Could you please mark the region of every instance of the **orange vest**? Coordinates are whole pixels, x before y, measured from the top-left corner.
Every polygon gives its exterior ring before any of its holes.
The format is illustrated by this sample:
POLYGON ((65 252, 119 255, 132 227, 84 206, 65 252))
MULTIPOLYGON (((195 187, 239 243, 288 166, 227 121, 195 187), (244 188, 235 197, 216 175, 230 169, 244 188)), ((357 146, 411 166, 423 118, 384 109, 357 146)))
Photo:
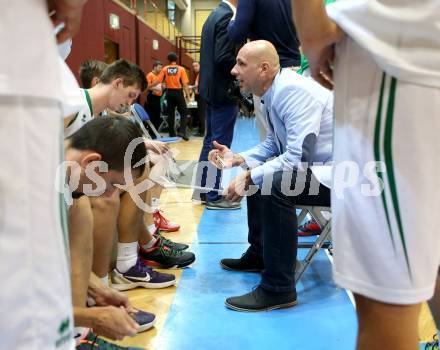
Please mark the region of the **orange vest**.
MULTIPOLYGON (((156 75, 152 72, 151 72, 147 74, 146 78, 149 85, 154 84, 152 83, 158 79, 158 75, 156 75)), ((159 84, 152 88, 153 89, 149 91, 151 91, 153 95, 160 96, 162 96, 162 88, 161 84, 159 84)))
POLYGON ((164 67, 157 77, 157 79, 161 82, 165 80, 165 82, 167 89, 182 89, 183 85, 187 85, 189 82, 186 72, 184 68, 175 64, 171 64, 164 67))

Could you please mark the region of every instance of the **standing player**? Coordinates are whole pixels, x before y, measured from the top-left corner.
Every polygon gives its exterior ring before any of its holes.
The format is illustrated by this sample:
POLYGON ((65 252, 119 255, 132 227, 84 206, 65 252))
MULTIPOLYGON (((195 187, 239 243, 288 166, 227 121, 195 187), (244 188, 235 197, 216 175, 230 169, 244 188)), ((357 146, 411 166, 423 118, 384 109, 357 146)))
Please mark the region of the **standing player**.
MULTIPOLYGON (((0 2, 0 43, 4 49, 0 58, 0 164, 0 271, 3 278, 0 293, 0 304, 2 315, 0 319, 1 348, 18 350, 61 349, 73 349, 72 316, 67 249, 66 245, 67 237, 65 219, 60 196, 56 191, 55 182, 56 169, 62 158, 61 116, 62 89, 60 71, 53 68, 58 66, 58 53, 46 1, 1 1, 0 2)), ((58 40, 63 43, 78 30, 84 0, 56 0, 51 2, 55 23, 64 22, 65 26, 58 34, 58 40)))
MULTIPOLYGON (((361 174, 370 166, 368 177, 362 174, 353 186, 344 190, 342 200, 334 192, 332 199, 334 250, 334 277, 337 284, 353 291, 356 302, 359 326, 357 349, 418 349, 418 318, 421 302, 432 298, 440 260, 440 236, 437 231, 438 198, 440 194, 437 185, 440 166, 436 160, 440 146, 438 140, 440 100, 440 2, 432 0, 411 1, 403 0, 374 0, 338 1, 327 8, 331 19, 327 16, 322 0, 293 0, 294 14, 304 52, 308 58, 313 78, 326 86, 335 85, 335 133, 334 156, 335 167, 346 160, 358 165, 361 174), (379 190, 375 195, 366 194, 364 185, 373 176, 377 178, 375 185, 379 190), (343 36, 341 29, 348 35, 343 36)), ((339 187, 338 179, 334 178, 334 188, 339 187)))

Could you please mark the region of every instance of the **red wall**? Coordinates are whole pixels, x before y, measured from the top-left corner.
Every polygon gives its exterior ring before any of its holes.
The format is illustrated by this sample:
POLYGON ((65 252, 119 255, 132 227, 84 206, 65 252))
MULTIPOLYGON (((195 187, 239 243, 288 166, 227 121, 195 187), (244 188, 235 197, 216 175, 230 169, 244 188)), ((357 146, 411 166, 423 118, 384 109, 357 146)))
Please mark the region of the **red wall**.
POLYGON ((104 5, 104 28, 105 38, 119 44, 119 57, 136 63, 136 31, 135 27, 136 17, 134 14, 127 11, 110 0, 105 0, 104 5), (109 15, 112 13, 119 16, 120 28, 116 30, 109 27, 109 15))
POLYGON ((156 60, 162 61, 165 65, 167 62, 166 58, 169 52, 173 51, 176 52, 176 47, 163 37, 145 24, 144 22, 138 19, 138 51, 139 55, 138 59, 138 63, 143 70, 147 72, 151 71, 153 62, 156 60), (153 39, 159 41, 159 46, 158 50, 154 50, 152 46, 153 39))
MULTIPOLYGON (((149 27, 133 13, 120 6, 111 0, 89 0, 84 7, 80 32, 73 38, 72 51, 67 60, 68 64, 78 79, 78 66, 85 60, 90 59, 105 60, 104 39, 111 40, 119 45, 119 56, 129 60, 138 64, 145 73, 150 71, 155 60, 160 60, 165 64, 167 54, 171 51, 176 52, 176 46, 149 27), (111 12, 119 16, 120 26, 118 30, 111 29, 109 25, 109 16, 111 12), (153 50, 152 45, 153 39, 159 40, 159 50, 153 50)), ((191 67, 192 59, 188 56, 182 57, 182 64, 187 68, 191 67)))
POLYGON ((104 4, 102 0, 89 0, 84 7, 80 31, 76 35, 73 39, 71 53, 66 61, 69 66, 77 78, 78 80, 78 69, 81 63, 82 62, 88 59, 95 59, 103 61, 105 60, 104 41, 104 4))

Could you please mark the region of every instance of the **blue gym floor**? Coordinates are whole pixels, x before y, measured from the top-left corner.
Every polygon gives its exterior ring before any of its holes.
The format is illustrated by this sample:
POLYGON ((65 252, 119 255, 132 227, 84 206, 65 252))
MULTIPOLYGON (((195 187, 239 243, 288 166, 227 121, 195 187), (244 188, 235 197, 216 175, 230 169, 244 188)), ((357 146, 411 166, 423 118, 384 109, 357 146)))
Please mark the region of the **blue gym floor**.
MULTIPOLYGON (((219 264, 220 259, 227 257, 238 258, 247 248, 247 232, 246 201, 243 201, 243 209, 232 211, 213 211, 205 209, 198 228, 198 237, 191 247, 197 257, 196 263, 190 268, 184 271, 176 292, 175 298, 164 327, 161 333, 154 343, 157 349, 168 350, 189 350, 200 349, 219 350, 248 349, 351 350, 355 348, 356 320, 354 308, 346 292, 334 286, 331 275, 331 264, 326 254, 322 251, 317 255, 297 286, 298 298, 298 306, 288 309, 257 313, 245 313, 228 310, 224 305, 224 300, 228 297, 246 293, 259 284, 259 274, 230 272, 222 269, 219 264)), ((258 143, 258 135, 253 119, 245 119, 239 118, 236 125, 232 150, 243 151, 258 143)), ((305 255, 305 250, 300 248, 299 255, 305 255)))

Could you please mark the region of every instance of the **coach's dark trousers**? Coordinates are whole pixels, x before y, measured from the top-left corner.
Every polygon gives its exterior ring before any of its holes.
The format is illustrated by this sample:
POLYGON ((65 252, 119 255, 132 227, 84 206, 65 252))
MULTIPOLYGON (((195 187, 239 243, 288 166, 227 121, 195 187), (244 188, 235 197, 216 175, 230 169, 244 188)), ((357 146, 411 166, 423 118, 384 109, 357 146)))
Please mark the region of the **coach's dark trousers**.
MULTIPOLYGON (((264 269, 262 273, 261 286, 265 289, 276 292, 285 292, 295 290, 295 271, 297 251, 297 227, 296 204, 330 206, 330 190, 324 186, 320 185, 312 175, 311 170, 305 172, 296 172, 285 173, 283 182, 283 172, 275 172, 272 184, 267 190, 268 194, 264 195, 264 190, 259 190, 256 194, 247 197, 248 223, 249 230, 248 239, 250 245, 248 252, 264 261, 264 269), (299 194, 286 193, 288 189, 292 190, 302 182, 305 189, 299 194), (313 192, 319 195, 308 195, 311 187, 313 192)), ((296 188, 300 192, 301 187, 296 188)))

